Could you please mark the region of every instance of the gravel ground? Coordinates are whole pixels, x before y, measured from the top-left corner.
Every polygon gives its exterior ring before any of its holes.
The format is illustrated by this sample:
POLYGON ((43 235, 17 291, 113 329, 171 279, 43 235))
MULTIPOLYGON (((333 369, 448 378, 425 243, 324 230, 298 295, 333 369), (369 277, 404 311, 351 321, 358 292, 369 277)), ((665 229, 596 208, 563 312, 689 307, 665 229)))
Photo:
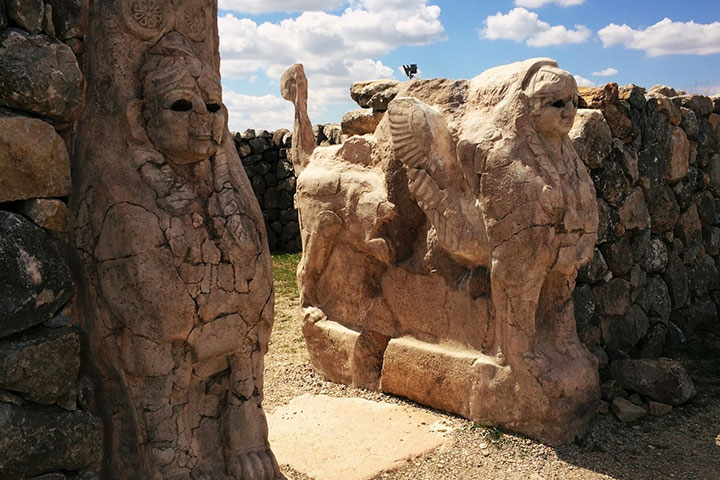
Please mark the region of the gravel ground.
MULTIPOLYGON (((699 344, 687 349, 690 353, 681 355, 699 391, 698 395, 685 405, 674 408, 671 414, 663 418, 647 417, 632 425, 625 425, 611 415, 601 415, 589 434, 581 441, 571 445, 554 448, 520 436, 476 425, 469 420, 439 412, 454 429, 452 446, 413 460, 397 470, 380 474, 372 480, 424 480, 507 479, 530 480, 548 479, 691 480, 720 480, 720 346, 720 336, 703 335, 699 344)), ((295 291, 280 285, 276 295, 276 319, 268 353, 265 359, 265 410, 269 412, 305 393, 356 397, 397 404, 404 404, 425 408, 400 398, 327 382, 312 370, 297 316, 299 309, 295 291)), ((283 464, 282 471, 292 480, 313 480, 283 464)))

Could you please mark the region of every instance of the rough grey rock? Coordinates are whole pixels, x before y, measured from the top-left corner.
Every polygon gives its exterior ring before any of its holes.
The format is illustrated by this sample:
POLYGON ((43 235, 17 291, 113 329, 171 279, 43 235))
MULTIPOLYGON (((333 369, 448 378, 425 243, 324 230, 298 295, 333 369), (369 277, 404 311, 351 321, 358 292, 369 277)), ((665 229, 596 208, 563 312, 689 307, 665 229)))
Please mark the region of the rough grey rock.
POLYGON ((610 155, 611 161, 620 164, 627 177, 628 177, 633 185, 639 180, 638 158, 636 152, 632 149, 627 147, 620 139, 614 139, 613 144, 612 151, 610 155))
POLYGON ((572 141, 576 151, 581 159, 588 169, 595 169, 601 167, 605 158, 610 152, 613 144, 613 140, 611 132, 601 110, 589 109, 579 109, 577 113, 573 126, 568 135, 572 141))
MULTIPOLYGON (((654 191, 652 197, 648 199, 648 207, 651 217, 651 223, 653 232, 658 233, 668 232, 673 230, 677 222, 680 215, 680 209, 672 191, 669 186, 663 184, 654 191)), ((649 192, 645 190, 646 195, 649 192)))
POLYGON ((712 256, 717 256, 720 252, 720 227, 712 226, 707 227, 703 228, 703 245, 705 249, 706 253, 712 256))
POLYGON ((682 118, 681 125, 680 125, 690 139, 695 139, 699 132, 698 122, 696 114, 690 109, 685 107, 681 107, 682 118))
POLYGON ((690 109, 699 117, 703 117, 708 115, 714 111, 713 101, 709 97, 695 94, 690 95, 684 95, 678 96, 672 100, 679 107, 685 107, 690 109))
POLYGON ((611 401, 618 397, 623 398, 628 398, 628 393, 616 380, 610 379, 601 384, 600 389, 602 399, 608 402, 613 402, 611 401))
POLYGON ((598 197, 598 213, 599 217, 598 230, 598 244, 605 242, 614 240, 620 237, 624 232, 624 228, 621 223, 621 220, 615 209, 611 207, 602 199, 598 197))
POLYGON ((601 315, 616 315, 621 316, 625 315, 630 305, 630 292, 631 288, 630 284, 627 280, 620 278, 612 278, 609 282, 599 284, 593 288, 595 299, 596 308, 601 315))
POLYGON ((648 89, 647 95, 653 96, 654 95, 660 95, 668 97, 674 97, 678 95, 674 88, 668 86, 660 85, 656 85, 648 89))
POLYGON ((635 348, 634 357, 641 358, 656 359, 662 355, 667 342, 668 328, 668 322, 658 317, 649 317, 650 322, 650 326, 646 335, 635 348))
POLYGON ((651 275, 647 277, 647 282, 640 297, 639 302, 648 316, 654 316, 659 317, 665 321, 669 320, 671 311, 671 300, 667 285, 659 275, 651 275))
POLYGON ((619 205, 622 199, 630 190, 630 185, 621 166, 617 163, 613 162, 606 162, 601 169, 594 170, 591 174, 592 179, 598 195, 602 198, 609 204, 615 206, 619 205))
POLYGON ((668 164, 668 157, 666 152, 662 145, 658 143, 654 143, 649 147, 638 152, 638 161, 639 179, 640 183, 648 197, 649 203, 651 203, 652 197, 661 187, 665 186, 668 164))
POLYGON ((350 88, 350 94, 352 99, 362 108, 371 108, 376 111, 386 111, 388 105, 398 93, 397 87, 399 82, 392 80, 373 80, 375 81, 359 82, 353 83, 350 88))
POLYGON ((595 312, 595 299, 591 287, 587 284, 582 283, 577 285, 572 294, 575 315, 577 326, 579 330, 585 327, 592 322, 595 312))
POLYGON ((694 202, 697 206, 699 219, 702 226, 706 227, 714 223, 717 215, 715 201, 712 195, 709 191, 705 190, 705 191, 698 193, 694 196, 694 202))
POLYGON ((697 298, 705 296, 712 290, 717 288, 718 284, 718 271, 714 261, 709 255, 703 255, 695 260, 687 269, 689 284, 692 295, 697 298))
POLYGON ((0 338, 21 331, 50 319, 67 301, 73 293, 73 287, 67 264, 54 246, 47 233, 19 215, 0 211, 0 338))
POLYGON ((674 360, 666 358, 658 359, 634 359, 618 360, 610 364, 610 372, 613 379, 626 389, 633 391, 658 402, 676 405, 682 404, 695 395, 696 391, 693 383, 682 364, 674 360))
POLYGON ((618 211, 622 223, 626 230, 637 229, 644 229, 649 228, 651 224, 650 220, 650 216, 642 190, 636 187, 632 192, 623 202, 618 211))
POLYGON ((624 423, 631 423, 636 421, 645 416, 648 412, 642 407, 638 406, 626 399, 621 397, 616 397, 611 404, 611 411, 618 419, 624 423))
POLYGON ((0 116, 0 188, 0 203, 37 197, 51 197, 68 195, 71 183, 70 174, 70 163, 65 143, 50 125, 38 119, 14 116, 0 116))
POLYGON ((53 22, 56 34, 60 38, 64 40, 71 38, 82 38, 85 34, 88 28, 89 20, 89 0, 46 0, 46 2, 53 6, 53 22))
POLYGON ((20 335, 0 340, 0 388, 20 393, 27 400, 39 403, 48 404, 56 403, 69 393, 73 391, 80 367, 80 343, 78 334, 69 328, 50 329, 46 327, 25 332, 20 335))
POLYGON ((71 122, 77 119, 82 111, 84 98, 83 91, 83 78, 74 53, 66 44, 43 35, 32 35, 14 28, 8 28, 0 32, 0 105, 18 110, 27 111, 60 122, 71 122))
POLYGON ((100 461, 102 446, 101 421, 88 413, 79 411, 68 412, 56 407, 44 406, 18 406, 7 403, 0 403, 0 478, 6 478, 12 475, 24 475, 29 476, 61 470, 76 470, 94 465, 100 461))
POLYGON ((687 210, 681 214, 674 229, 675 234, 683 243, 686 250, 699 248, 702 244, 702 226, 696 205, 692 204, 687 210))
POLYGON ((44 9, 44 4, 43 0, 5 0, 8 17, 16 23, 20 27, 28 32, 36 34, 42 32, 42 25, 44 9))
POLYGON ((623 276, 629 271, 633 264, 633 252, 631 247, 629 235, 624 235, 620 240, 613 242, 609 242, 602 244, 599 248, 611 272, 616 276, 623 276))
POLYGON ((578 274, 578 282, 591 284, 603 279, 608 271, 608 266, 601 252, 598 248, 595 248, 592 260, 579 269, 578 274))
POLYGON ((661 272, 665 270, 668 260, 668 251, 664 241, 657 237, 652 237, 649 242, 641 258, 641 267, 648 273, 661 272))
POLYGON ((607 350, 612 358, 616 358, 620 352, 627 354, 634 348, 645 335, 649 327, 649 321, 647 316, 638 305, 632 305, 624 316, 606 316, 602 322, 603 338, 605 342, 607 350))
POLYGON ((668 259, 667 268, 663 274, 663 278, 668 288, 669 293, 671 297, 672 303, 674 309, 684 306, 689 299, 690 292, 687 272, 681 259, 675 254, 671 254, 668 259))
POLYGON ((716 196, 720 196, 720 153, 716 153, 710 157, 707 168, 707 172, 710 178, 709 190, 716 196))

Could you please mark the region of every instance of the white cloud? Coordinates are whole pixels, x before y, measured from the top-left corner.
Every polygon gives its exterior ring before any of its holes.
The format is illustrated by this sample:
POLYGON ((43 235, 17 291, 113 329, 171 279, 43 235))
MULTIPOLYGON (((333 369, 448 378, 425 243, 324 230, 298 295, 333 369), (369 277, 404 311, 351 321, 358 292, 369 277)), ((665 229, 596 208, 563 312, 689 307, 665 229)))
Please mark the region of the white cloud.
POLYGON ((291 12, 310 11, 329 10, 337 8, 346 3, 346 0, 219 0, 218 4, 219 9, 244 13, 257 14, 275 12, 291 12))
POLYGON ((278 95, 253 96, 241 94, 233 91, 224 91, 223 96, 223 102, 229 110, 229 129, 234 132, 243 131, 249 128, 262 128, 271 131, 281 128, 292 128, 294 113, 293 105, 278 95))
POLYGON ((564 7, 579 5, 583 4, 585 0, 515 0, 514 5, 521 7, 534 8, 538 8, 544 6, 544 5, 553 3, 558 5, 564 7))
POLYGON ((482 37, 490 40, 503 39, 513 40, 518 42, 526 41, 527 45, 533 47, 543 47, 579 43, 586 41, 591 36, 591 32, 585 25, 576 25, 574 30, 570 30, 563 26, 552 26, 546 22, 540 20, 537 14, 524 8, 515 8, 506 14, 498 13, 492 16, 488 16, 484 22, 486 26, 480 33, 482 37))
MULTIPOLYGON (((225 14, 218 19, 220 38, 221 72, 224 78, 249 79, 261 73, 266 75, 279 91, 279 78, 286 67, 297 62, 303 63, 308 77, 310 105, 326 106, 331 103, 350 101, 349 86, 354 81, 394 77, 394 68, 383 64, 378 58, 401 46, 425 44, 446 38, 440 18, 440 7, 428 4, 428 0, 352 0, 342 14, 336 15, 318 11, 304 12, 295 18, 290 18, 274 23, 259 23, 247 18, 239 18, 232 14, 225 14)), ((231 118, 247 117, 246 113, 235 111, 230 104, 231 118)), ((269 102, 268 98, 262 97, 264 102, 269 102)))
POLYGON ((593 72, 592 75, 595 76, 611 76, 616 75, 619 73, 617 69, 610 67, 599 71, 593 72))
POLYGON ((692 21, 686 22, 675 22, 665 17, 663 20, 643 30, 635 30, 625 24, 621 25, 611 24, 601 29, 598 33, 605 47, 621 45, 631 49, 644 50, 650 57, 674 54, 701 55, 716 54, 720 53, 720 22, 715 22, 708 24, 699 24, 692 21))
POLYGON ((595 85, 592 81, 586 78, 579 75, 573 75, 574 79, 575 78, 576 82, 579 87, 594 87, 595 85))

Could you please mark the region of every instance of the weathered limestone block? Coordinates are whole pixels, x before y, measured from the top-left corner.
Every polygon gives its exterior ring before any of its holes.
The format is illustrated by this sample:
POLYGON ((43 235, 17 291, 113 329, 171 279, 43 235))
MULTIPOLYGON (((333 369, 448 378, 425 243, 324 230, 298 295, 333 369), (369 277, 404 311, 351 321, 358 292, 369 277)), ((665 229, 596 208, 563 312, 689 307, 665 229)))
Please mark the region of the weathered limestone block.
POLYGON ((303 255, 298 270, 303 327, 314 368, 333 380, 397 394, 483 422, 503 426, 555 444, 568 441, 585 431, 599 404, 597 360, 581 343, 577 334, 571 296, 579 267, 592 260, 598 229, 598 213, 593 184, 568 135, 572 127, 578 100, 574 78, 549 59, 535 59, 492 69, 471 80, 415 80, 392 87, 398 91, 372 135, 354 136, 341 145, 317 148, 307 110, 307 83, 301 64, 288 68, 281 79, 282 95, 296 106, 292 159, 298 176, 296 197, 302 228, 303 255))
POLYGON ((8 17, 15 22, 19 26, 27 32, 36 34, 41 32, 42 28, 44 5, 43 0, 5 0, 8 17))
POLYGON ((64 396, 73 391, 80 367, 80 342, 78 333, 68 328, 53 329, 44 328, 33 330, 11 338, 0 340, 0 388, 20 393, 26 399, 33 402, 47 404, 62 402, 64 396))
POLYGON ((61 470, 69 471, 97 465, 101 461, 102 445, 102 426, 99 420, 87 412, 68 412, 57 407, 43 406, 21 406, 0 402, 0 476, 11 478, 34 475, 61 470))
POLYGON ((26 117, 10 117, 0 116, 0 170, 4 173, 0 177, 0 202, 19 200, 37 197, 55 197, 68 196, 70 189, 70 162, 65 144, 52 126, 40 120, 26 117))
POLYGON ((362 108, 370 108, 374 111, 381 112, 386 111, 389 104, 397 94, 399 82, 392 80, 373 80, 375 81, 359 82, 353 83, 350 88, 350 94, 352 99, 362 108))
MULTIPOLYGON (((71 206, 77 273, 83 287, 78 294, 77 315, 88 338, 89 353, 103 387, 97 400, 108 433, 104 477, 120 479, 174 479, 203 478, 223 480, 283 478, 268 444, 266 419, 262 409, 263 357, 267 350, 274 306, 270 261, 263 218, 227 127, 227 108, 222 104, 217 35, 217 2, 182 0, 176 2, 131 1, 92 2, 88 37, 88 103, 77 129, 77 174, 71 206)), ((260 131, 248 144, 272 141, 270 134, 260 131)))
POLYGON ((606 156, 610 153, 613 141, 611 132, 601 110, 586 109, 582 109, 577 112, 575 121, 569 135, 573 142, 573 145, 579 156, 588 169, 593 169, 601 167, 606 156))
POLYGON ((0 211, 0 338, 26 329, 50 319, 68 300, 73 292, 73 285, 66 262, 54 246, 47 233, 19 215, 0 211))
POLYGON ((0 32, 0 105, 18 110, 27 111, 60 122, 71 122, 78 119, 83 107, 83 78, 78 65, 76 57, 70 47, 63 43, 43 35, 32 35, 14 28, 9 28, 0 32))
POLYGON ((672 405, 680 405, 695 395, 696 391, 693 383, 682 364, 677 361, 666 358, 658 359, 632 359, 615 361, 610 366, 610 371, 613 378, 626 389, 639 393, 656 401, 672 405))
POLYGON ((349 136, 358 135, 372 134, 383 117, 385 112, 371 111, 364 109, 362 109, 346 112, 342 118, 342 133, 349 136))
POLYGON ((623 110, 620 105, 618 86, 616 83, 609 83, 601 87, 578 87, 582 108, 599 109, 602 111, 614 137, 624 139, 628 138, 632 133, 632 123, 623 110))

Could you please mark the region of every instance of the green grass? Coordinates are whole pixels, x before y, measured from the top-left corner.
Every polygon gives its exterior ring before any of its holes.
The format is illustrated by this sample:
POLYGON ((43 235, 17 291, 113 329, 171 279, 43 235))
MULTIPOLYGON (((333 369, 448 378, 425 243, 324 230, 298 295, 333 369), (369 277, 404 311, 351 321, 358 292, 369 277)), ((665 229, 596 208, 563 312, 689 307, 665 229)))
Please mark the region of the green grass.
POLYGON ((289 297, 297 296, 299 295, 296 278, 296 273, 301 254, 299 253, 294 253, 290 254, 272 254, 272 263, 274 284, 277 294, 289 297))

